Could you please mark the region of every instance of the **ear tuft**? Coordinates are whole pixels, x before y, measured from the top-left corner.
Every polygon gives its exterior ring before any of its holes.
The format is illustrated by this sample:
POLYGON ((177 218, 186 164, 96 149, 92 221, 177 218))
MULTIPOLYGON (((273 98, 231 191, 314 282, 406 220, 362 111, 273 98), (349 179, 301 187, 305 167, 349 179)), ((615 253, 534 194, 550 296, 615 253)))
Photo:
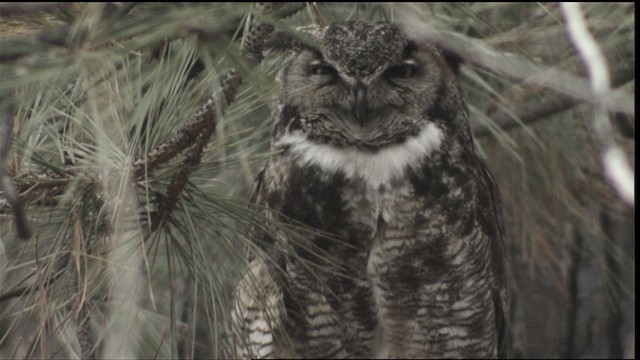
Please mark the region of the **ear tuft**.
POLYGON ((300 51, 304 49, 317 50, 319 47, 318 41, 308 34, 300 31, 294 33, 290 32, 279 31, 271 34, 265 42, 265 48, 274 51, 279 51, 283 52, 288 51, 300 51))
POLYGON ((463 58, 458 54, 450 49, 445 48, 439 45, 438 50, 445 61, 453 71, 455 75, 459 75, 459 69, 463 62, 463 58))
POLYGON ((265 48, 270 50, 279 51, 284 51, 291 50, 300 46, 296 43, 300 41, 289 32, 278 31, 273 33, 266 39, 265 44, 265 48))

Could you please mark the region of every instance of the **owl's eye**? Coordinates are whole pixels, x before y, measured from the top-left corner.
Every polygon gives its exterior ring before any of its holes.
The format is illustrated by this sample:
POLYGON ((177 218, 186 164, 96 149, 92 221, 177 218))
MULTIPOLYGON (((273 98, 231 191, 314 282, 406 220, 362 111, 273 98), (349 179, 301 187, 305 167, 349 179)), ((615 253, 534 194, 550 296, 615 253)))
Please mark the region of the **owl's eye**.
POLYGON ((384 76, 391 79, 409 79, 414 77, 417 73, 417 67, 415 63, 411 62, 406 62, 402 64, 389 67, 384 73, 384 76))
POLYGON ((314 75, 333 75, 337 74, 337 70, 333 67, 325 62, 320 60, 315 60, 310 63, 310 73, 314 75))

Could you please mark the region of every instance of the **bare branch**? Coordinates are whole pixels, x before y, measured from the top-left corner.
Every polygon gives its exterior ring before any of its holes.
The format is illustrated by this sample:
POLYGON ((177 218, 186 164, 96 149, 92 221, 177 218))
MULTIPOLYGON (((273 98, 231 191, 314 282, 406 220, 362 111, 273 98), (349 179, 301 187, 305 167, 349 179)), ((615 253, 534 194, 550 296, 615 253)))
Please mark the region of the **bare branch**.
POLYGON ((10 148, 10 143, 13 124, 13 116, 9 106, 2 111, 0 122, 0 189, 3 193, 12 210, 14 215, 17 233, 20 239, 27 240, 30 238, 32 233, 24 212, 21 201, 15 189, 5 168, 5 164, 10 148))
MULTIPOLYGON (((580 100, 568 95, 559 94, 554 92, 545 91, 546 95, 539 97, 533 96, 534 99, 524 102, 519 102, 508 108, 496 111, 488 115, 501 130, 508 130, 522 125, 520 124, 530 124, 582 104, 580 100)), ((615 88, 621 86, 635 79, 635 64, 631 62, 621 62, 612 69, 612 84, 615 88)), ((471 127, 475 137, 481 137, 491 133, 488 127, 479 122, 472 122, 471 127)))
POLYGON ((623 112, 631 114, 635 113, 635 98, 629 95, 621 92, 609 92, 606 99, 597 96, 590 91, 588 84, 585 80, 567 72, 535 63, 516 54, 501 52, 497 51, 459 33, 437 30, 426 24, 419 17, 419 11, 415 11, 411 5, 398 5, 400 21, 405 25, 405 30, 421 41, 433 42, 459 56, 467 63, 495 74, 537 85, 553 90, 558 93, 569 96, 577 100, 594 104, 607 103, 609 111, 623 112))
POLYGON ((294 15, 306 7, 308 3, 284 2, 277 2, 272 4, 272 10, 274 17, 281 19, 290 17, 294 15))
POLYGON ((625 153, 614 141, 612 128, 608 114, 610 107, 610 82, 608 66, 603 53, 588 29, 579 3, 561 3, 561 9, 567 23, 567 32, 583 60, 589 75, 591 90, 595 98, 603 100, 595 104, 593 123, 594 132, 604 146, 603 161, 605 175, 624 201, 635 207, 634 181, 634 173, 630 166, 625 153))
POLYGON ((0 2, 0 16, 29 15, 38 12, 46 12, 60 10, 67 7, 72 3, 66 2, 0 2))

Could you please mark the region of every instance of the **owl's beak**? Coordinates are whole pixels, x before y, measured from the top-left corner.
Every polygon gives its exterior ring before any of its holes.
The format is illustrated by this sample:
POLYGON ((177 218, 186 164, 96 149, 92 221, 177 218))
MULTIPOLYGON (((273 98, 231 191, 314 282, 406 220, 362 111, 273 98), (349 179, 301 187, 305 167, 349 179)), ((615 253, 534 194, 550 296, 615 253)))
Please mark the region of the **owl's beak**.
POLYGON ((369 112, 367 100, 367 90, 365 85, 359 80, 353 88, 352 87, 354 101, 353 106, 353 113, 361 126, 366 122, 368 113, 369 112))

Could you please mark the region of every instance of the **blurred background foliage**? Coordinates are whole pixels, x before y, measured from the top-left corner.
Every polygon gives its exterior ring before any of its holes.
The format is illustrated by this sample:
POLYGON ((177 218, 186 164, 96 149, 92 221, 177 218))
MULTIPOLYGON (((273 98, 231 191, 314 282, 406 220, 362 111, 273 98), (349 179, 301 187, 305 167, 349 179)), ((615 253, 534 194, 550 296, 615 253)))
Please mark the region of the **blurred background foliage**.
MULTIPOLYGON (((0 94, 2 117, 2 193, 0 197, 0 358, 229 358, 226 333, 233 287, 245 263, 243 250, 247 225, 264 225, 264 219, 247 208, 253 177, 269 155, 270 111, 278 90, 275 78, 283 54, 268 51, 260 65, 241 54, 255 17, 279 30, 349 20, 389 20, 411 25, 407 13, 439 32, 456 34, 467 43, 508 59, 510 63, 464 57, 459 78, 470 108, 477 148, 489 163, 501 190, 505 214, 511 297, 511 357, 635 357, 635 206, 624 203, 602 174, 602 146, 593 133, 585 67, 567 35, 565 22, 557 3, 450 3, 428 4, 316 3, 277 6, 280 13, 264 16, 252 3, 28 3, 0 4, 0 94), (151 167, 152 150, 180 134, 210 96, 220 91, 220 81, 233 67, 243 79, 231 105, 214 110, 212 135, 199 158, 189 167, 202 135, 173 157, 151 167), (530 64, 583 80, 574 93, 552 91, 524 69, 530 64), (175 174, 186 168, 185 186, 172 194, 175 174), (17 224, 20 208, 26 224, 17 224)), ((606 55, 614 86, 620 99, 610 115, 615 137, 635 168, 635 5, 631 3, 585 3, 582 8, 591 32, 606 55)))

